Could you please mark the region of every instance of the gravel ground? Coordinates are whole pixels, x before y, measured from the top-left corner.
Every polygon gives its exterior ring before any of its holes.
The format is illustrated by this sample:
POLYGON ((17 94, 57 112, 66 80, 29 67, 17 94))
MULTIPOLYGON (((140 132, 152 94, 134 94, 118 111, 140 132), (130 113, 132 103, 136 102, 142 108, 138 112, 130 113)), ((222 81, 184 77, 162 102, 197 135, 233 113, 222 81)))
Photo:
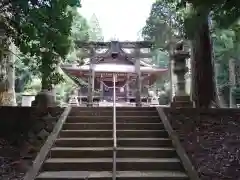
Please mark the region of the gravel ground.
POLYGON ((173 127, 178 133, 182 142, 182 144, 187 152, 193 164, 196 168, 202 180, 240 180, 240 118, 239 113, 233 113, 230 115, 218 115, 218 113, 209 115, 197 115, 193 113, 190 116, 190 113, 185 114, 173 113, 165 113, 169 118, 173 127))
POLYGON ((1 180, 20 180, 22 179, 25 172, 21 169, 23 164, 20 156, 20 149, 16 147, 11 146, 6 140, 2 139, 0 139, 0 174, 1 180))

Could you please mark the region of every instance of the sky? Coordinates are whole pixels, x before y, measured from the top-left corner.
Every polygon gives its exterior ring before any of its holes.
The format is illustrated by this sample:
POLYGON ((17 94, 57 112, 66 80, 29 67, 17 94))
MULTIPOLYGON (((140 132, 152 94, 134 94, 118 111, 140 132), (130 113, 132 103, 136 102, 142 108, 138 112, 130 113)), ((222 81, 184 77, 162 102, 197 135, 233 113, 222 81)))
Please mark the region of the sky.
POLYGON ((151 10, 151 6, 154 0, 81 0, 82 7, 79 11, 83 16, 89 20, 94 13, 97 17, 99 21, 100 26, 102 29, 105 41, 110 40, 114 38, 120 41, 124 41, 126 40, 131 41, 138 40, 141 29, 144 27, 146 20, 149 16, 150 10, 151 10))

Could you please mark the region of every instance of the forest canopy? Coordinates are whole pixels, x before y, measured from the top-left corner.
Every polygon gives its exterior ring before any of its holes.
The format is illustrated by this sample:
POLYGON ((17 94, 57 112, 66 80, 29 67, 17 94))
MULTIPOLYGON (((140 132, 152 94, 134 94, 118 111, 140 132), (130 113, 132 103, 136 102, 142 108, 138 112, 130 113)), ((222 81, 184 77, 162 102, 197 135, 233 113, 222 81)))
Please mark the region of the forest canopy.
MULTIPOLYGON (((63 84, 69 89, 70 86, 73 87, 71 80, 67 79, 69 86, 62 80, 67 78, 58 68, 59 64, 63 62, 72 62, 77 60, 81 61, 82 57, 84 53, 75 48, 74 41, 77 40, 88 41, 91 36, 102 37, 101 28, 98 26, 99 32, 92 32, 92 29, 96 29, 93 24, 92 24, 79 14, 78 9, 81 5, 79 0, 46 0, 42 1, 38 0, 18 0, 12 1, 10 0, 0 1, 0 31, 5 43, 1 44, 2 50, 1 52, 8 53, 8 56, 15 56, 16 81, 15 83, 17 92, 22 92, 26 90, 50 88, 52 85, 63 84), (7 43, 14 43, 17 47, 16 51, 9 48, 11 46, 2 46, 7 43), (35 87, 35 85, 39 78, 41 79, 41 84, 35 87)), ((1 58, 1 64, 7 62, 7 59, 1 58)))
POLYGON ((214 101, 214 104, 227 104, 229 100, 229 96, 228 94, 230 89, 229 80, 228 63, 230 59, 236 59, 238 62, 239 46, 239 32, 240 2, 235 0, 232 1, 218 0, 203 1, 199 0, 157 0, 153 3, 150 15, 142 32, 144 39, 149 40, 153 40, 157 49, 170 52, 170 45, 176 43, 179 39, 183 39, 190 44, 190 48, 195 50, 192 55, 193 60, 192 67, 192 79, 193 83, 192 88, 193 99, 196 105, 199 106, 209 107, 214 101))

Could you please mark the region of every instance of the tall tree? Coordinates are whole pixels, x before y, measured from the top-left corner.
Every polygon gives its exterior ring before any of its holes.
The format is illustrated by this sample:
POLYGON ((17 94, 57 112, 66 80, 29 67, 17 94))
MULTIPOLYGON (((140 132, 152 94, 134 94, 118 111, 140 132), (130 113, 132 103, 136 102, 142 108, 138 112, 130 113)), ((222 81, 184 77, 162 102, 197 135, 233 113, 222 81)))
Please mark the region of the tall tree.
POLYGON ((71 38, 72 42, 70 50, 66 59, 67 62, 71 62, 78 61, 80 64, 83 63, 83 60, 86 54, 86 52, 82 50, 84 49, 80 49, 75 45, 75 41, 88 41, 90 36, 89 34, 90 28, 86 19, 83 17, 81 15, 77 10, 78 9, 72 9, 73 14, 74 16, 71 29, 71 38))
POLYGON ((103 41, 104 39, 102 32, 102 29, 101 28, 98 20, 96 14, 93 14, 91 18, 90 17, 89 25, 90 29, 89 31, 90 41, 103 41))
POLYGON ((183 34, 183 24, 178 16, 176 9, 176 7, 172 4, 168 3, 164 0, 159 0, 154 3, 153 3, 150 14, 149 18, 147 19, 145 27, 143 29, 142 34, 145 40, 149 40, 154 41, 154 44, 156 48, 160 48, 163 50, 168 50, 169 44, 171 40, 173 41, 183 34))
MULTIPOLYGON (((169 94, 172 94, 172 86, 173 88, 171 81, 172 78, 171 73, 171 62, 169 56, 171 53, 174 42, 175 42, 182 36, 183 32, 183 24, 180 20, 177 15, 177 13, 174 7, 174 4, 170 4, 165 1, 156 1, 152 6, 150 14, 142 31, 142 34, 145 40, 149 40, 154 42, 154 46, 152 50, 153 54, 153 59, 154 63, 161 67, 165 67, 164 68, 168 67, 170 70, 168 79, 170 83, 168 83, 169 85, 169 94)), ((157 82, 156 86, 162 86, 163 82, 159 83, 157 82)))
MULTIPOLYGON (((39 84, 35 90, 35 84, 40 82, 39 81, 35 81, 39 78, 41 78, 41 75, 38 71, 38 67, 36 61, 25 55, 20 52, 18 52, 18 57, 16 60, 16 71, 17 75, 16 84, 16 91, 19 92, 27 91, 34 92, 34 93, 39 91, 38 90, 41 85, 39 84)), ((89 26, 86 19, 78 12, 76 8, 71 8, 72 13, 73 15, 73 19, 71 27, 71 33, 70 38, 71 42, 71 46, 69 50, 68 54, 65 59, 62 59, 62 62, 72 63, 75 62, 79 62, 79 64, 83 63, 83 60, 86 54, 85 53, 82 49, 80 49, 76 46, 74 42, 77 40, 82 41, 88 41, 89 37, 89 26)), ((58 85, 57 85, 55 89, 57 97, 56 96, 57 100, 59 100, 63 98, 69 90, 70 87, 73 87, 73 83, 71 79, 67 78, 65 74, 58 68, 59 72, 63 77, 64 78, 64 82, 62 82, 58 85)))
POLYGON ((228 27, 237 20, 240 14, 238 8, 240 9, 238 1, 233 1, 232 0, 230 4, 229 1, 216 1, 214 0, 206 2, 194 0, 190 1, 182 1, 181 0, 182 4, 190 6, 190 10, 187 14, 185 18, 185 29, 187 33, 188 38, 192 40, 194 45, 193 65, 194 89, 195 94, 194 99, 197 106, 204 107, 209 107, 212 102, 218 103, 218 99, 216 95, 216 91, 214 68, 214 61, 213 61, 211 36, 210 27, 210 22, 213 21, 217 22, 218 27, 228 27))
MULTIPOLYGON (((212 51, 211 37, 211 33, 209 29, 209 16, 213 20, 217 22, 218 26, 227 27, 237 20, 236 19, 240 16, 239 4, 237 1, 230 1, 232 2, 222 0, 218 1, 212 0, 208 1, 190 0, 159 0, 155 3, 160 3, 166 4, 173 9, 173 11, 179 18, 184 28, 185 35, 188 39, 192 41, 193 45, 193 66, 192 71, 194 84, 193 88, 195 93, 194 94, 194 99, 196 106, 205 107, 209 107, 212 102, 217 102, 215 86, 214 69, 214 65, 212 51)), ((161 10, 163 13, 165 10, 163 7, 161 10)))
POLYGON ((228 68, 232 61, 234 67, 238 67, 239 59, 240 47, 239 40, 240 34, 239 23, 237 22, 233 24, 233 25, 226 29, 221 29, 216 26, 212 29, 213 33, 212 32, 213 46, 214 56, 217 68, 218 66, 217 81, 217 88, 223 103, 226 105, 231 102, 231 107, 235 106, 234 105, 234 101, 230 100, 231 95, 232 96, 233 96, 231 92, 235 87, 236 86, 238 86, 238 82, 237 78, 239 75, 239 69, 235 68, 235 73, 231 75, 236 79, 237 84, 231 84, 231 76, 228 75, 232 73, 228 71, 232 68, 228 68))
MULTIPOLYGON (((5 37, 5 43, 11 40, 15 43, 22 53, 32 58, 27 60, 29 62, 35 60, 37 68, 41 73, 42 81, 42 89, 47 89, 52 84, 56 84, 62 79, 56 71, 56 66, 59 62, 60 58, 64 58, 68 52, 70 45, 70 41, 69 37, 71 30, 71 25, 73 16, 69 8, 79 6, 79 0, 62 1, 56 0, 48 0, 44 1, 32 0, 27 1, 17 0, 15 1, 4 1, 0 6, 3 7, 0 16, 0 28, 3 33, 2 37, 5 37)), ((9 44, 4 49, 4 53, 9 52, 9 44)), ((1 59, 2 61, 4 59, 2 54, 1 59)))

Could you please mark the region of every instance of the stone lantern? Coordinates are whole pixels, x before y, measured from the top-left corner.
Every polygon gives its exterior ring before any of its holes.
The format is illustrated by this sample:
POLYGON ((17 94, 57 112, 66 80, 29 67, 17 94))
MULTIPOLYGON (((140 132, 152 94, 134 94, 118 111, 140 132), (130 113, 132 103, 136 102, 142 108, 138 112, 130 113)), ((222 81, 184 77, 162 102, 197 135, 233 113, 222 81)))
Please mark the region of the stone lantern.
POLYGON ((185 75, 188 71, 188 68, 186 64, 186 59, 190 57, 190 56, 189 52, 184 50, 184 46, 183 41, 179 41, 181 42, 178 42, 175 48, 172 56, 173 64, 173 71, 177 78, 177 87, 176 94, 173 98, 173 102, 171 103, 171 107, 193 107, 193 103, 191 101, 190 97, 186 92, 186 87, 185 89, 186 84, 185 75))

